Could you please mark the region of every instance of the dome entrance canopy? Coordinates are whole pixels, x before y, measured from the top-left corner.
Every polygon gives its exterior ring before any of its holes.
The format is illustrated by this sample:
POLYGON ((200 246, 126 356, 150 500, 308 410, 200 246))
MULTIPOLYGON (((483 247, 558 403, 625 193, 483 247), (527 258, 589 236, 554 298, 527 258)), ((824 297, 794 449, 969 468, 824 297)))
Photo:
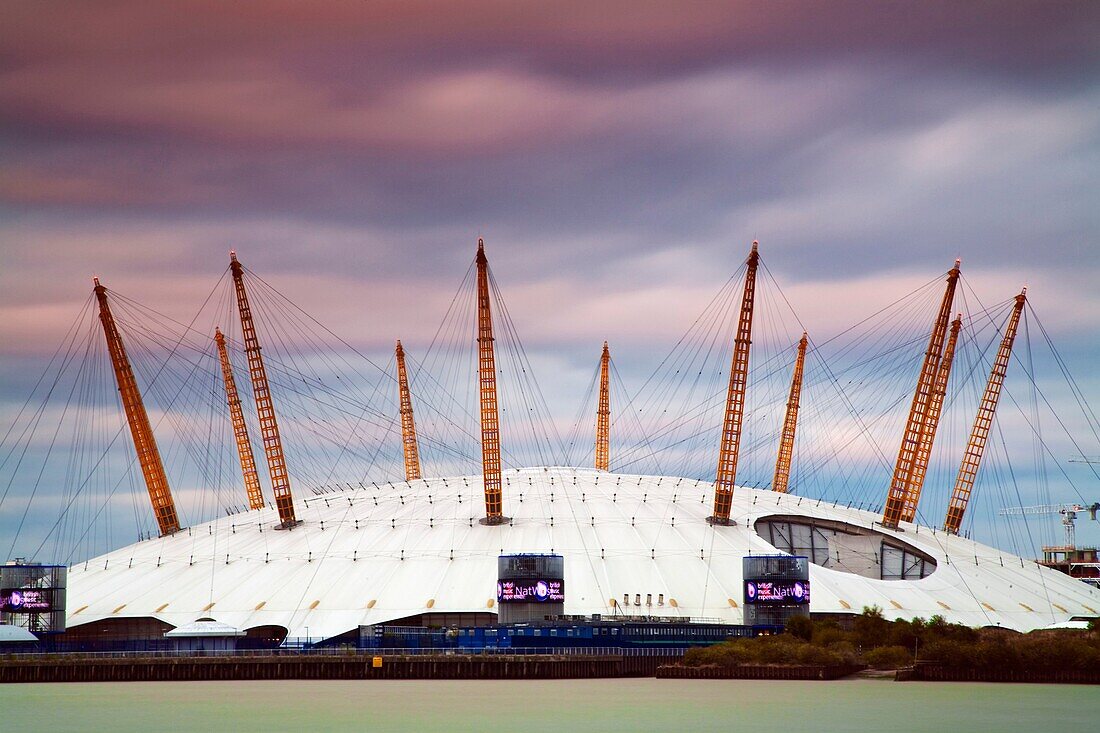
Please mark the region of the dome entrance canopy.
POLYGON ((840 521, 810 518, 803 516, 772 515, 758 519, 754 526, 757 535, 782 552, 808 557, 812 563, 838 571, 880 580, 918 580, 932 574, 937 568, 936 559, 893 536, 840 521))

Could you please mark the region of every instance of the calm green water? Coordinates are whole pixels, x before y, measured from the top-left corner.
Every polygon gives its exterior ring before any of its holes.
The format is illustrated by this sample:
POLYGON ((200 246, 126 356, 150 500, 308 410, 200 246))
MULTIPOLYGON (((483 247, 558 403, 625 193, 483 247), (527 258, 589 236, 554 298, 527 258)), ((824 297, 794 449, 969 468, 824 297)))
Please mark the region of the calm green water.
POLYGON ((553 681, 324 681, 116 683, 0 685, 0 731, 263 731, 458 731, 536 733, 674 731, 685 733, 709 731, 868 731, 958 733, 1019 731, 1068 733, 1100 730, 1100 689, 1084 686, 908 683, 880 680, 850 680, 831 682, 715 681, 614 679, 553 681))

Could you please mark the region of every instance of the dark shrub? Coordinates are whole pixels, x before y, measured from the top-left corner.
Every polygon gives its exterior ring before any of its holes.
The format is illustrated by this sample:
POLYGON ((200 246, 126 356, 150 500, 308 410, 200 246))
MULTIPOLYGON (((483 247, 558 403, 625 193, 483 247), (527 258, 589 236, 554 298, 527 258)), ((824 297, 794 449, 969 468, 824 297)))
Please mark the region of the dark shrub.
POLYGON ((813 621, 807 616, 798 615, 788 619, 786 626, 786 631, 793 636, 807 642, 811 641, 815 630, 813 621))
POLYGON ((912 655, 906 647, 900 646, 884 646, 870 650, 863 655, 864 662, 874 669, 895 669, 911 665, 913 661, 912 655))

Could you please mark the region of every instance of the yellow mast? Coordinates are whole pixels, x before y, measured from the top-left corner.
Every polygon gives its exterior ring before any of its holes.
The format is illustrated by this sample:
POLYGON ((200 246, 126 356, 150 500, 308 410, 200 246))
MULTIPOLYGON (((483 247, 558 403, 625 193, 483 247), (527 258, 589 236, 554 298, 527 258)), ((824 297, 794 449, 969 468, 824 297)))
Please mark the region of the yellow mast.
POLYGON ((601 358, 599 396, 597 414, 595 452, 595 469, 605 471, 609 471, 609 430, 610 414, 609 391, 609 351, 608 344, 605 340, 601 358))
POLYGON ((960 271, 960 260, 956 260, 955 265, 948 273, 947 286, 929 340, 900 448, 884 510, 882 525, 889 528, 896 528, 902 516, 909 495, 914 457, 919 447, 928 407, 940 363, 955 291, 960 271))
POLYGON ((792 379, 773 481, 773 490, 782 493, 787 493, 796 429, 804 367, 804 363, 808 340, 806 332, 804 332, 798 345, 797 354, 792 379))
POLYGON ((729 518, 736 475, 749 357, 756 276, 759 259, 758 242, 754 241, 750 255, 746 262, 747 267, 742 301, 733 353, 716 477, 713 515, 706 520, 711 524, 728 525, 733 524, 729 518))
POLYGON ((958 338, 962 323, 962 317, 959 313, 952 323, 950 333, 937 374, 931 398, 929 402, 919 445, 914 457, 908 494, 901 515, 901 520, 908 522, 914 521, 928 467, 945 397, 958 338))
POLYGON ((98 301, 99 313, 125 414, 161 536, 171 535, 180 529, 177 512, 162 461, 132 368, 109 306, 106 288, 101 285, 98 278, 93 278, 95 295, 98 301))
POLYGON ((264 508, 264 502, 261 486, 257 473, 254 456, 231 364, 226 346, 225 338, 220 328, 216 328, 215 339, 219 353, 227 402, 230 412, 231 420, 237 445, 239 458, 250 509, 254 510, 264 508))
POLYGON ((421 470, 417 438, 414 420, 412 401, 408 383, 404 351, 400 340, 396 341, 396 358, 398 375, 400 411, 406 481, 413 481, 421 478, 421 470))
POLYGON ((493 330, 488 279, 488 266, 483 239, 479 238, 476 260, 477 272, 478 344, 479 357, 478 362, 483 465, 483 475, 486 515, 480 522, 487 525, 504 524, 502 494, 501 457, 493 330))
POLYGON ((237 259, 235 252, 231 252, 231 269, 242 326, 242 330, 256 406, 259 417, 262 438, 270 474, 273 493, 280 519, 277 529, 289 529, 302 522, 296 519, 290 482, 273 402, 259 344, 243 279, 243 267, 237 259))
POLYGON ((984 452, 1006 374, 1022 310, 1026 301, 1026 287, 1017 296, 985 390, 982 397, 964 456, 957 477, 944 522, 944 530, 956 535, 961 526, 984 452))

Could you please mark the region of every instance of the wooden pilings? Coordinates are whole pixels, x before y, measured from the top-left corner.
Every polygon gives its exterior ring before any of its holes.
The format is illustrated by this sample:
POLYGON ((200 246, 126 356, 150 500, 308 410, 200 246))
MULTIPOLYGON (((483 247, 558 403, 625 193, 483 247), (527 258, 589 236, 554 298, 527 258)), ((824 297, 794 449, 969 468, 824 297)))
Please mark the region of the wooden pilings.
POLYGON ((758 679, 781 680, 832 680, 848 676, 864 669, 864 665, 774 665, 700 666, 664 665, 656 669, 656 677, 668 679, 758 679))
POLYGON ((381 655, 381 666, 375 666, 375 656, 361 654, 278 654, 267 656, 225 656, 111 657, 64 655, 23 655, 0 659, 0 683, 29 682, 324 679, 547 679, 652 676, 658 665, 669 662, 669 657, 610 655, 381 655))

